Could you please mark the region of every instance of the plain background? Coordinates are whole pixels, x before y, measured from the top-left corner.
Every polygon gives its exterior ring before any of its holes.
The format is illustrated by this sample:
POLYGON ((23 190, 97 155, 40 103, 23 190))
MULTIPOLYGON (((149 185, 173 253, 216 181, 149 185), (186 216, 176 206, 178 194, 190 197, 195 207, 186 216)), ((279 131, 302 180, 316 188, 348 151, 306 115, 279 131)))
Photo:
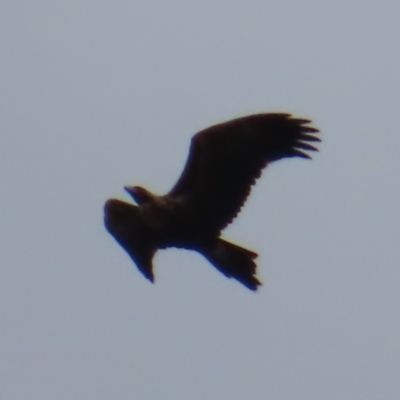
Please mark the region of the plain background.
POLYGON ((243 399, 302 400, 394 400, 400 397, 400 212, 399 158, 400 138, 400 3, 396 0, 302 0, 262 0, 2 1, 0 16, 0 114, 0 293, 1 309, 0 398, 7 400, 79 399, 200 400, 243 399), (191 136, 200 129, 231 118, 262 111, 286 111, 312 119, 322 132, 321 150, 312 161, 285 160, 268 167, 239 218, 226 232, 226 237, 259 252, 258 271, 264 285, 257 294, 222 276, 197 254, 173 249, 156 254, 156 285, 148 283, 102 225, 103 203, 109 197, 128 199, 122 186, 138 183, 160 194, 169 190, 183 169, 191 136))

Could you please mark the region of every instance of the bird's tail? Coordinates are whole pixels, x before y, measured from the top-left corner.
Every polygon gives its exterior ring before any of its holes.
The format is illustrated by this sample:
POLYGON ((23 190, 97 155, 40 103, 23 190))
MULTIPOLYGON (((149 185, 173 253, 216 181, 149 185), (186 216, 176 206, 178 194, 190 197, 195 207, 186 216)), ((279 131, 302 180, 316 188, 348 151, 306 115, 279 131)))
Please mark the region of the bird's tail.
POLYGON ((251 251, 219 238, 215 245, 202 252, 206 259, 210 262, 222 273, 226 276, 237 280, 251 290, 256 290, 261 283, 256 276, 256 269, 257 267, 254 260, 258 255, 251 251))

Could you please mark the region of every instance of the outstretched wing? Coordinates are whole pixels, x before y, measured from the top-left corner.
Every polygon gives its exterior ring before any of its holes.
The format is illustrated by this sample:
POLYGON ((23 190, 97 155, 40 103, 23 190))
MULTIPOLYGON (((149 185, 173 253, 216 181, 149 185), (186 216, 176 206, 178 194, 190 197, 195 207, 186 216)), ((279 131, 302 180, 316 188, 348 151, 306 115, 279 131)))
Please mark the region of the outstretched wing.
POLYGON ((104 212, 104 222, 106 227, 109 232, 121 246, 125 249, 140 271, 149 281, 154 282, 154 277, 152 267, 152 263, 153 257, 157 250, 151 243, 151 239, 141 223, 138 207, 128 203, 115 199, 110 199, 105 203, 104 212))
POLYGON ((229 121, 209 128, 199 132, 192 139, 188 159, 181 178, 167 195, 185 202, 191 209, 191 215, 198 215, 199 223, 203 226, 220 231, 236 217, 251 191, 251 187, 261 175, 262 171, 270 162, 287 157, 294 157, 311 158, 306 152, 318 150, 308 142, 317 142, 321 140, 314 135, 319 131, 308 125, 311 121, 303 119, 292 118, 290 114, 276 113, 253 115, 229 121))

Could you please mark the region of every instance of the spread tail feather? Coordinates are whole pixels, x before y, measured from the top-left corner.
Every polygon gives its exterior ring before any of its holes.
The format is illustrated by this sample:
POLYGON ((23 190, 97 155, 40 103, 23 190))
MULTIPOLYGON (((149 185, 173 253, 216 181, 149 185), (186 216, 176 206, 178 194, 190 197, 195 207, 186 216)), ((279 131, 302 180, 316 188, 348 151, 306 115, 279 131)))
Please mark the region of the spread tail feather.
POLYGON ((256 276, 256 270, 257 266, 254 260, 258 255, 251 251, 226 241, 222 239, 218 239, 215 246, 209 248, 202 252, 208 261, 227 277, 235 279, 251 290, 255 291, 261 283, 256 276))

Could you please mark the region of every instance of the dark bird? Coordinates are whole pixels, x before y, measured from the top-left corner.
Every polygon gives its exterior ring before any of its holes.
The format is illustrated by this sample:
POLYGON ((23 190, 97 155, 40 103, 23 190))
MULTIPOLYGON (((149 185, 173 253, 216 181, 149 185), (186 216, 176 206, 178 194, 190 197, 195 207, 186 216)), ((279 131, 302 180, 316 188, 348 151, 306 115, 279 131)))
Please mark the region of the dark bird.
POLYGON ((269 163, 283 158, 292 157, 311 158, 307 152, 318 150, 309 142, 319 142, 317 129, 308 125, 311 120, 292 118, 290 114, 276 113, 263 113, 240 118, 213 126, 199 132, 192 138, 188 158, 183 173, 170 192, 162 196, 158 196, 139 186, 124 187, 138 205, 134 205, 117 199, 109 199, 105 204, 105 225, 108 231, 127 252, 144 276, 152 282, 154 281, 152 261, 157 250, 172 247, 194 250, 200 253, 215 267, 226 276, 237 280, 251 290, 256 290, 261 283, 256 275, 256 253, 229 242, 221 238, 221 231, 234 220, 240 211, 262 171, 269 163))

